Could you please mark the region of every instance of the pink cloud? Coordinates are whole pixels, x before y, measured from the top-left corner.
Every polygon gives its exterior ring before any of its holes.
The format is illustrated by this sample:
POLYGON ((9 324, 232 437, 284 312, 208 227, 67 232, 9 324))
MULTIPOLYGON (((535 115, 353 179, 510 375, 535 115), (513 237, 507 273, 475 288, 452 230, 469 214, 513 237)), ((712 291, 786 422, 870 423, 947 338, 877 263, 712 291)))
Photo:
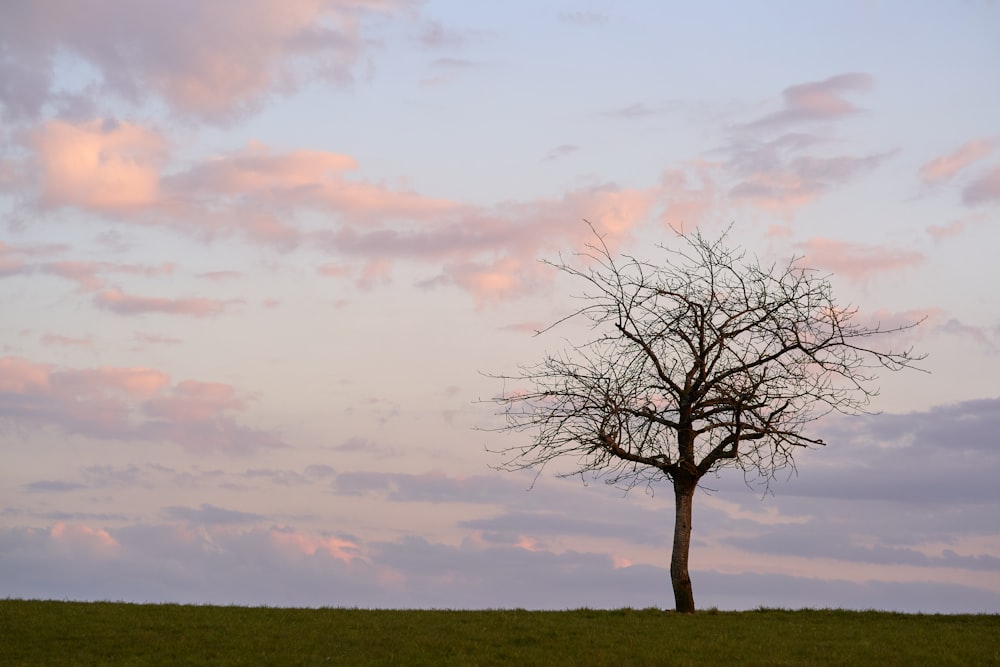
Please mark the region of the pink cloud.
POLYGON ((509 331, 534 335, 548 326, 548 323, 537 321, 531 321, 527 322, 518 322, 503 326, 500 329, 504 331, 509 331))
POLYGON ((661 191, 660 196, 665 206, 663 214, 664 223, 678 229, 692 229, 702 223, 717 206, 717 190, 710 171, 719 165, 705 162, 699 162, 694 164, 697 174, 697 181, 691 182, 686 171, 681 169, 666 170, 661 177, 661 191))
POLYGON ((115 539, 104 529, 96 529, 85 525, 73 524, 68 524, 60 521, 55 523, 49 531, 49 536, 55 541, 67 547, 104 552, 115 550, 120 546, 119 542, 115 539))
POLYGON ((391 264, 385 257, 368 262, 362 269, 361 274, 355 284, 360 288, 366 290, 371 289, 376 286, 388 283, 391 270, 391 264))
POLYGON ((153 396, 169 384, 169 376, 157 370, 146 368, 110 368, 106 367, 93 371, 79 371, 80 375, 90 382, 119 389, 130 395, 141 397, 153 396))
POLYGON ((957 236, 965 231, 971 225, 984 223, 989 221, 988 215, 984 212, 980 212, 952 220, 942 225, 931 225, 927 227, 927 233, 936 241, 941 241, 945 239, 957 236))
POLYGON ((154 313, 200 317, 215 316, 221 314, 232 301, 203 298, 180 298, 146 297, 126 294, 118 289, 109 289, 98 293, 94 298, 94 303, 99 307, 121 315, 127 316, 154 313))
POLYGON ((60 261, 46 263, 40 266, 43 272, 59 276, 77 282, 81 289, 91 291, 99 289, 104 283, 98 274, 104 272, 120 273, 145 276, 169 275, 174 272, 175 267, 174 263, 163 263, 159 266, 115 263, 111 262, 60 261))
MULTIPOLYGON (((548 280, 532 262, 541 253, 580 247, 589 240, 590 231, 582 221, 589 220, 613 247, 649 216, 663 191, 659 188, 627 189, 607 184, 571 191, 557 199, 507 203, 488 209, 349 178, 358 165, 350 156, 324 151, 274 151, 259 142, 163 177, 161 161, 143 153, 149 146, 140 141, 157 135, 128 124, 107 128, 95 122, 74 127, 66 123, 49 126, 49 134, 65 133, 71 138, 65 147, 55 141, 50 149, 41 144, 37 161, 44 186, 42 205, 69 205, 112 212, 119 221, 170 227, 210 239, 221 234, 239 233, 261 243, 289 249, 308 241, 348 260, 345 266, 361 266, 356 280, 362 287, 383 283, 397 260, 427 261, 445 269, 435 280, 472 291, 479 300, 516 296, 548 280), (61 158, 77 142, 87 146, 85 166, 61 158), (299 215, 311 211, 323 212, 326 222, 320 227, 311 226, 299 215), (124 149, 134 137, 136 157, 124 149), (106 151, 112 158, 101 162, 106 151)), ((112 287, 95 294, 96 306, 123 315, 157 312, 205 317, 222 313, 230 302, 201 298, 164 298, 133 295, 112 287)), ((77 281, 86 290, 103 288, 102 272, 153 271, 148 267, 103 263, 64 262, 48 264, 46 271, 77 281)), ((700 216, 709 205, 699 200, 712 194, 704 184, 699 192, 680 182, 667 198, 672 206, 700 216)))
POLYGON ((32 141, 41 173, 42 201, 47 206, 63 206, 70 205, 105 211, 140 208, 154 203, 159 198, 159 171, 166 157, 165 142, 158 134, 133 124, 107 120, 76 124, 55 120, 47 123, 35 132, 32 141))
POLYGON ((220 234, 241 233, 260 242, 290 248, 302 242, 304 233, 294 224, 297 211, 319 210, 336 218, 347 218, 356 223, 379 224, 392 220, 426 220, 458 211, 458 203, 348 178, 357 165, 352 157, 325 151, 276 152, 256 142, 245 149, 207 160, 165 176, 166 152, 157 134, 134 125, 117 124, 110 127, 98 120, 76 126, 60 121, 48 124, 29 148, 35 149, 34 174, 25 178, 25 184, 37 180, 42 184, 38 202, 43 207, 71 206, 113 214, 124 222, 172 227, 210 239, 220 234))
POLYGON ((216 451, 241 454, 264 448, 281 447, 285 444, 274 434, 237 424, 233 415, 245 410, 245 404, 232 387, 227 384, 186 380, 172 386, 168 375, 154 369, 104 367, 93 369, 58 369, 50 365, 35 363, 19 357, 0 358, 0 391, 6 396, 0 403, 0 418, 22 426, 41 428, 53 426, 64 431, 102 440, 170 442, 196 452, 216 451))
POLYGON ((860 110, 845 99, 845 93, 870 90, 873 85, 873 77, 862 73, 845 73, 819 81, 790 86, 783 91, 784 109, 752 122, 748 127, 780 126, 804 122, 813 122, 833 120, 856 113, 860 110))
POLYGON ((446 266, 446 274, 453 283, 474 294, 480 302, 508 298, 533 291, 538 285, 548 281, 551 271, 541 265, 534 259, 525 260, 514 256, 506 256, 491 262, 463 262, 446 266))
POLYGON ((301 532, 285 527, 271 529, 268 533, 269 540, 274 545, 291 550, 304 555, 313 556, 320 552, 324 552, 331 557, 349 564, 355 560, 362 559, 361 548, 358 543, 348 540, 331 537, 321 537, 301 532))
POLYGON ((263 197, 271 196, 280 197, 287 194, 317 189, 329 178, 357 168, 356 160, 348 156, 324 151, 300 150, 274 155, 268 147, 258 142, 252 142, 246 149, 201 163, 174 180, 182 191, 210 191, 217 194, 243 196, 250 193, 255 193, 263 197))
POLYGON ((939 241, 959 235, 965 229, 966 225, 964 221, 960 220, 953 220, 944 225, 932 225, 927 228, 927 232, 935 241, 939 241))
POLYGON ((742 180, 730 189, 729 196, 738 202, 743 201, 761 209, 790 219, 799 208, 816 200, 828 192, 849 182, 863 172, 876 169, 891 153, 860 157, 850 156, 821 157, 805 156, 794 157, 786 162, 766 160, 772 164, 744 174, 742 180))
POLYGON ((854 280, 865 280, 877 274, 913 267, 923 262, 924 256, 918 252, 893 249, 888 247, 847 242, 823 238, 815 238, 797 245, 804 252, 803 264, 827 270, 854 280))
POLYGON ((994 139, 980 139, 965 143, 952 153, 933 159, 922 166, 919 171, 920 176, 924 183, 930 185, 951 179, 954 175, 968 166, 988 156, 995 148, 998 142, 994 139))
POLYGON ((27 260, 37 257, 43 257, 55 255, 66 250, 67 246, 60 244, 53 244, 30 246, 16 246, 0 241, 0 277, 29 273, 34 269, 36 265, 27 260))
POLYGON ((230 410, 241 410, 244 406, 244 402, 236 397, 234 387, 219 383, 210 383, 187 380, 178 384, 170 395, 154 397, 145 403, 144 410, 151 416, 177 422, 191 421, 202 422, 210 421, 216 416, 230 410))
POLYGON ((325 151, 301 150, 282 153, 273 151, 261 143, 251 143, 246 149, 207 161, 167 179, 166 186, 173 197, 199 200, 206 196, 232 198, 231 204, 254 202, 255 206, 304 207, 316 208, 362 220, 377 221, 396 218, 413 219, 439 215, 454 209, 458 204, 447 200, 427 198, 413 192, 392 190, 384 186, 346 179, 346 174, 358 168, 356 161, 349 156, 325 151))
POLYGON ((543 551, 542 547, 540 547, 537 539, 527 536, 519 536, 518 540, 513 547, 532 552, 543 551))
POLYGON ((232 279, 234 279, 244 276, 243 272, 230 270, 227 271, 221 270, 219 271, 212 271, 199 274, 198 277, 204 279, 216 282, 221 282, 232 279))
POLYGON ((0 391, 16 394, 38 392, 46 392, 50 390, 49 377, 51 366, 33 363, 18 357, 2 357, 0 361, 0 391))
POLYGON ((135 334, 134 339, 143 344, 162 344, 171 345, 183 342, 181 339, 173 337, 165 336, 157 334, 144 333, 140 332, 135 334))
POLYGON ((631 567, 633 565, 633 561, 623 556, 617 555, 613 555, 612 558, 613 569, 619 569, 631 567))
POLYGON ((26 271, 26 265, 24 259, 18 256, 14 248, 3 242, 0 242, 0 277, 16 275, 26 271))
POLYGON ((349 267, 336 263, 326 263, 318 267, 317 272, 321 275, 329 277, 335 277, 339 278, 348 276, 352 271, 349 267))
POLYGON ((562 198, 524 202, 508 202, 491 209, 464 206, 437 218, 412 220, 407 224, 386 222, 380 225, 350 226, 315 234, 314 238, 329 252, 362 259, 415 260, 445 267, 440 274, 423 282, 425 286, 453 284, 472 292, 479 301, 518 296, 548 282, 550 273, 536 261, 539 256, 571 248, 579 248, 593 240, 590 229, 583 221, 588 220, 612 248, 628 236, 633 228, 648 218, 656 203, 657 190, 622 189, 610 183, 565 193, 562 198))
MULTIPOLYGON (((264 244, 286 249, 310 242, 347 261, 324 264, 324 270, 345 265, 363 288, 384 282, 400 260, 429 262, 444 270, 424 284, 450 283, 473 292, 479 300, 516 296, 548 280, 532 263, 539 253, 582 247, 591 233, 582 220, 589 220, 613 247, 650 214, 661 193, 660 188, 628 189, 606 184, 571 191, 556 199, 504 203, 488 209, 350 178, 358 164, 348 155, 316 150, 276 151, 258 142, 165 176, 165 150, 158 134, 133 125, 93 122, 74 125, 60 121, 46 125, 35 145, 42 206, 74 206, 113 214, 121 222, 171 227, 206 239, 237 233, 264 244), (309 211, 324 214, 322 225, 307 221, 309 211), (87 156, 83 161, 67 158, 78 153, 87 156)), ((167 313, 205 317, 222 313, 231 302, 204 298, 164 298, 129 294, 119 288, 108 288, 95 294, 95 305, 118 314, 167 313)), ((103 289, 102 272, 154 271, 150 268, 108 263, 61 262, 47 265, 45 271, 74 280, 87 290, 103 289)), ((705 192, 690 192, 684 182, 670 198, 672 205, 695 213, 708 206, 697 201, 705 192)))
POLYGON ((992 169, 965 188, 962 198, 964 203, 974 205, 1000 202, 1000 165, 996 165, 992 169))
POLYGON ((75 347, 93 347, 94 343, 93 339, 90 337, 81 338, 47 333, 40 336, 40 340, 44 345, 75 347))
POLYGON ((139 103, 149 91, 175 112, 220 122, 257 107, 268 94, 293 91, 304 81, 317 78, 337 82, 351 81, 353 68, 370 44, 363 33, 364 15, 374 13, 405 14, 419 4, 414 0, 218 0, 211 2, 132 2, 128 0, 102 0, 86 4, 68 0, 24 3, 6 12, 0 28, 0 38, 17 67, 18 77, 0 91, 0 101, 13 115, 32 116, 61 92, 54 88, 52 58, 60 52, 86 60, 98 73, 92 87, 103 96, 111 93, 139 103))

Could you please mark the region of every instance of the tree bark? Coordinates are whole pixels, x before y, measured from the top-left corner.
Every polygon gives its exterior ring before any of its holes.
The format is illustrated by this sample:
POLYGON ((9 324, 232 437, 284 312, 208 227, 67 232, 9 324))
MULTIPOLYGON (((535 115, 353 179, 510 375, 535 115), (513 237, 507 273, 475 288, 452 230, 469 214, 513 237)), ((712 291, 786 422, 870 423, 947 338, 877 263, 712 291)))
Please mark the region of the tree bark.
POLYGON ((692 522, 692 509, 694 492, 697 486, 697 480, 675 479, 673 484, 675 493, 675 514, 674 537, 672 550, 670 572, 675 601, 675 610, 680 613, 695 613, 695 608, 692 585, 689 573, 689 557, 692 522))

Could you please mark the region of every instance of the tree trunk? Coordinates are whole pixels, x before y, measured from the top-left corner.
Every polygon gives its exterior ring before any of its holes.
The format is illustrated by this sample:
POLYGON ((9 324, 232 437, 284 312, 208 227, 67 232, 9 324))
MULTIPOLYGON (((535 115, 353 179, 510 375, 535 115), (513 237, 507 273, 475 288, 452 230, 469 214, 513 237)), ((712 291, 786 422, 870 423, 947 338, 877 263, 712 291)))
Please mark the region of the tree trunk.
POLYGON ((693 590, 688 568, 692 522, 692 508, 694 492, 697 487, 697 480, 675 479, 673 484, 675 493, 675 516, 674 537, 672 550, 670 572, 675 601, 675 610, 680 613, 695 613, 693 590))

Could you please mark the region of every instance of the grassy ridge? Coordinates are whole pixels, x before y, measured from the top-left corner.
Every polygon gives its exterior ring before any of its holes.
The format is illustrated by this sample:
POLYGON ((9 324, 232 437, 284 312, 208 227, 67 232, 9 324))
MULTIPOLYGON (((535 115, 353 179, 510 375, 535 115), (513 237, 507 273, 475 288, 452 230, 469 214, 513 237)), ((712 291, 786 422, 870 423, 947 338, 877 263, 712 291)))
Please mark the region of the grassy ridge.
POLYGON ((916 615, 828 610, 725 612, 703 612, 691 617, 649 610, 533 612, 520 610, 474 611, 428 611, 262 608, 0 600, 0 665, 154 665, 158 664, 213 665, 620 665, 1000 665, 1000 615, 916 615))

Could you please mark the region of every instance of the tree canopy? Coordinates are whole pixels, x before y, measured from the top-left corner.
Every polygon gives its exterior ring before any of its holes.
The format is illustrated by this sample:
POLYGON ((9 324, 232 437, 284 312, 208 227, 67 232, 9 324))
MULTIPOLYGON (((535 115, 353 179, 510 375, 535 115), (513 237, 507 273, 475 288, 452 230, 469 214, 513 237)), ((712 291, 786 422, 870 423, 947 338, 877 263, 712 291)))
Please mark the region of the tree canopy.
POLYGON ((627 488, 669 480, 673 485, 677 507, 672 573, 677 610, 694 611, 687 566, 690 532, 690 507, 694 490, 704 475, 731 466, 768 483, 777 471, 793 465, 796 450, 824 443, 806 427, 830 411, 851 414, 867 411, 877 391, 877 371, 910 368, 922 358, 909 351, 878 350, 874 344, 920 323, 887 326, 863 321, 855 307, 838 305, 828 276, 801 266, 796 258, 784 264, 763 264, 744 250, 728 245, 726 234, 712 240, 697 232, 678 235, 679 248, 659 247, 664 256, 658 264, 627 255, 615 257, 600 236, 571 262, 561 259, 549 264, 586 285, 579 308, 547 329, 583 317, 593 335, 505 378, 512 389, 495 398, 507 420, 504 430, 531 433, 529 440, 502 450, 504 469, 538 468, 558 458, 576 461, 571 474, 590 475, 627 488))

